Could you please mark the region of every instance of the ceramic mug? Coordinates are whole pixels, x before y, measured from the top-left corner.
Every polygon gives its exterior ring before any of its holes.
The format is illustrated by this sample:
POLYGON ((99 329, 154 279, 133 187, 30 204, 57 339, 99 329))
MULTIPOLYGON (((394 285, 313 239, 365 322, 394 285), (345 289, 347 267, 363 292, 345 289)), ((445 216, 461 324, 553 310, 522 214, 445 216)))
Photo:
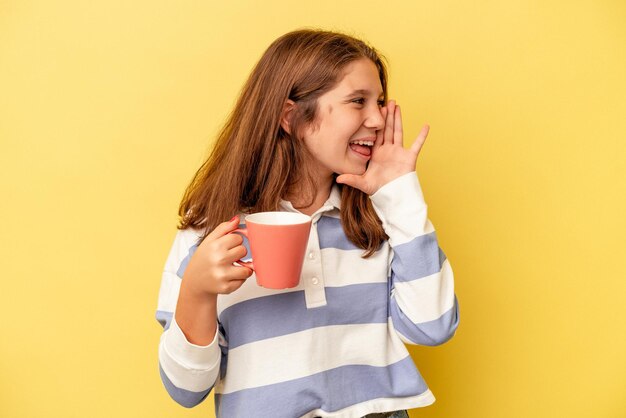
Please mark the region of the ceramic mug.
POLYGON ((283 289, 296 287, 299 283, 301 273, 312 221, 310 216, 299 213, 289 212, 261 212, 245 216, 246 229, 236 229, 231 233, 240 233, 248 239, 253 262, 236 261, 237 263, 250 268, 255 272, 257 284, 262 287, 274 289, 283 289))

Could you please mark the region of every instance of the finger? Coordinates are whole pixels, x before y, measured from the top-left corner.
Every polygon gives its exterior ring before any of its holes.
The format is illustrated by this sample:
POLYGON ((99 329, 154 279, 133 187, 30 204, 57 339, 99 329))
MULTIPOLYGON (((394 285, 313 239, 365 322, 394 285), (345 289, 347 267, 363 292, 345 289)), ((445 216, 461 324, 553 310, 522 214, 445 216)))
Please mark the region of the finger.
POLYGON ((245 282, 245 280, 233 280, 228 283, 228 292, 232 293, 233 292, 239 289, 245 282))
POLYGON ((410 149, 414 154, 418 155, 424 143, 429 132, 430 127, 427 123, 422 129, 419 134, 418 136, 413 143, 410 149))
POLYGON ((401 147, 403 146, 403 130, 401 118, 401 110, 399 105, 398 105, 395 112, 394 119, 394 136, 393 143, 401 147))
MULTIPOLYGON (((384 142, 384 134, 385 124, 381 129, 377 131, 375 143, 373 148, 376 149, 380 147, 384 142)), ((382 106, 381 110, 381 114, 384 122, 386 118, 387 112, 387 108, 382 106)))
POLYGON ((246 248, 242 245, 238 245, 233 248, 229 249, 226 253, 226 255, 227 259, 233 261, 231 262, 237 261, 243 258, 247 255, 248 252, 246 248))
POLYGON ((230 221, 224 222, 219 224, 207 237, 210 240, 214 240, 229 233, 237 228, 239 224, 239 216, 234 216, 230 221))
POLYGON ((242 266, 232 266, 228 268, 228 273, 229 281, 238 280, 244 280, 250 277, 253 272, 250 268, 242 266))
POLYGON ((243 238, 240 234, 236 233, 232 233, 232 232, 218 238, 215 241, 219 248, 224 248, 222 249, 229 250, 235 248, 243 243, 243 238))
POLYGON ((341 174, 336 179, 337 183, 345 184, 354 188, 361 190, 366 187, 366 182, 361 175, 347 174, 341 174))
POLYGON ((394 116, 395 107, 395 103, 392 99, 387 106, 387 113, 385 122, 384 143, 387 144, 393 144, 394 116))
POLYGON ((231 231, 225 235, 209 241, 211 243, 212 251, 220 251, 225 252, 242 244, 244 239, 237 233, 231 231))

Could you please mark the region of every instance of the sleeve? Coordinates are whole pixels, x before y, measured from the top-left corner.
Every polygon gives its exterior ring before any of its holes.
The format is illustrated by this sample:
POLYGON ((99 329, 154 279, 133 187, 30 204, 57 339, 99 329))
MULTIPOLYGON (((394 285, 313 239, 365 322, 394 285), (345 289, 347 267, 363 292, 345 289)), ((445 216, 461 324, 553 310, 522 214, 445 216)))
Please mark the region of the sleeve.
POLYGON ((448 259, 439 246, 434 228, 427 216, 427 206, 416 173, 411 172, 396 179, 380 188, 377 192, 370 196, 374 209, 381 220, 393 252, 390 269, 390 314, 393 325, 402 340, 407 344, 432 346, 442 344, 449 340, 455 333, 459 323, 459 305, 455 294, 453 272, 448 259))
POLYGON ((174 314, 182 277, 188 262, 197 247, 195 243, 196 234, 190 230, 178 231, 164 267, 158 300, 156 319, 162 326, 164 330, 161 336, 158 348, 159 369, 162 382, 170 396, 178 403, 188 408, 198 405, 207 397, 216 382, 220 367, 221 351, 218 341, 219 327, 212 342, 206 346, 199 346, 188 342, 185 336, 176 322, 174 314))

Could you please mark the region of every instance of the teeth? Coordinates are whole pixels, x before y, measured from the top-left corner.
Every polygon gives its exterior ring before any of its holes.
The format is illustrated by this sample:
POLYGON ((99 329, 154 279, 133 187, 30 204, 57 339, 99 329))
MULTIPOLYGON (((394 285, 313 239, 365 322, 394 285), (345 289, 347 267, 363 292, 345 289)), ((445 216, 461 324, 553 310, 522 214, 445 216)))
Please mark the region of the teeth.
POLYGON ((372 141, 354 141, 350 143, 360 144, 359 145, 373 146, 374 144, 374 142, 372 141))

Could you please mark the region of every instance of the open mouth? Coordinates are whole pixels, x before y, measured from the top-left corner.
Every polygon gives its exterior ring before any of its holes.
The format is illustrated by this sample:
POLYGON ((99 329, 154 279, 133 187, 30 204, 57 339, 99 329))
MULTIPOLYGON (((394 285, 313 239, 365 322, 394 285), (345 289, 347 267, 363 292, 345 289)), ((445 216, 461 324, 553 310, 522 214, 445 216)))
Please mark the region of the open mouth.
POLYGON ((354 140, 349 142, 350 149, 361 156, 370 158, 371 154, 371 151, 374 144, 374 140, 354 140))

